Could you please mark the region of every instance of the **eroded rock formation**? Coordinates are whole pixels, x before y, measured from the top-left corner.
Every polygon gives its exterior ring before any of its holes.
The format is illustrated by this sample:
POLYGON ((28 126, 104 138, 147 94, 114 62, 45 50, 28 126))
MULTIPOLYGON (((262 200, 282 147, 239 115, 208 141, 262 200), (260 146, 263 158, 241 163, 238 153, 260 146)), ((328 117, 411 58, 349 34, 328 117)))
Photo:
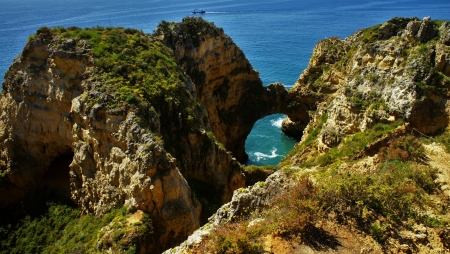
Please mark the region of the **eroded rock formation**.
MULTIPOLYGON (((244 99, 257 84, 259 94, 265 93, 272 98, 282 96, 286 91, 280 86, 266 90, 242 53, 229 38, 218 44, 208 44, 217 36, 209 30, 203 34, 212 39, 198 49, 204 53, 196 61, 210 54, 208 50, 228 52, 221 58, 232 60, 227 70, 239 74, 237 70, 251 72, 253 76, 237 75, 239 82, 230 87, 224 77, 218 88, 216 83, 201 83, 196 91, 197 84, 187 77, 183 77, 184 83, 178 83, 181 102, 170 97, 137 107, 132 104, 117 104, 118 93, 113 94, 103 87, 109 82, 97 74, 103 72, 92 53, 96 48, 87 39, 63 37, 57 30, 43 29, 27 44, 22 54, 16 59, 6 75, 1 100, 1 119, 0 124, 2 172, 6 174, 7 181, 1 181, 2 205, 10 204, 20 199, 24 193, 39 186, 53 161, 62 156, 73 156, 70 166, 70 195, 84 213, 93 213, 100 215, 115 207, 127 206, 131 211, 140 210, 151 216, 158 239, 147 247, 154 250, 160 250, 185 238, 200 225, 201 204, 192 196, 192 191, 186 179, 205 185, 219 194, 220 202, 229 201, 234 190, 244 185, 244 178, 238 162, 219 144, 220 140, 229 146, 238 139, 230 133, 237 132, 243 140, 237 146, 244 155, 243 145, 246 137, 257 117, 245 120, 248 125, 241 132, 239 125, 243 122, 233 122, 220 133, 210 129, 220 129, 220 121, 233 116, 237 106, 245 107, 253 97, 244 99), (221 99, 230 98, 209 112, 194 98, 202 98, 209 107, 221 99), (206 98, 217 89, 225 89, 220 95, 215 92, 208 104, 206 98), (210 122, 216 124, 210 128, 210 122), (235 48, 229 52, 228 47, 235 48)), ((209 77, 219 76, 213 69, 199 69, 209 77)), ((127 34, 145 36, 129 29, 127 34)), ((200 24, 212 27, 209 23, 196 19, 200 24)), ((235 76, 226 74, 234 83, 235 76)), ((262 108, 257 115, 267 114, 262 108)), ((149 36, 149 43, 156 41, 149 36)))
MULTIPOLYGON (((103 49, 88 39, 94 35, 74 37, 57 29, 42 29, 32 38, 6 73, 0 107, 0 193, 0 202, 2 206, 18 201, 27 190, 33 190, 43 183, 50 166, 59 158, 71 159, 68 183, 71 199, 86 213, 102 214, 116 207, 127 206, 130 211, 151 216, 156 238, 144 245, 147 250, 161 251, 180 242, 200 226, 201 205, 192 193, 198 188, 216 193, 219 204, 231 200, 234 190, 244 186, 244 178, 238 162, 247 160, 244 148, 245 139, 258 119, 274 113, 283 113, 289 116, 283 127, 286 132, 306 138, 312 130, 317 132, 317 152, 322 153, 340 144, 344 136, 365 130, 380 122, 392 122, 399 119, 409 123, 410 128, 425 134, 433 134, 447 128, 450 114, 448 95, 450 68, 448 22, 436 23, 427 18, 423 20, 395 18, 382 25, 359 31, 344 40, 333 38, 318 42, 308 67, 301 75, 294 88, 288 91, 279 82, 265 87, 243 53, 223 31, 212 24, 197 18, 186 18, 180 23, 162 23, 153 36, 131 29, 117 29, 109 39, 125 38, 124 42, 139 42, 135 49, 120 49, 111 64, 98 53, 103 49), (152 64, 170 85, 155 88, 158 82, 147 84, 143 72, 153 71, 152 64), (147 62, 124 62, 140 57, 141 50, 147 62), (321 120, 320 130, 306 126, 317 126, 321 120), (108 72, 115 72, 118 76, 107 76, 108 72)), ((260 193, 267 198, 253 199, 254 193, 245 191, 213 218, 218 223, 224 218, 239 214, 244 206, 266 206, 272 194, 260 193)), ((301 154, 291 156, 284 164, 294 167, 306 159, 301 154)), ((108 29, 92 32, 102 33, 108 29)))
MULTIPOLYGON (((343 40, 336 38, 326 39, 318 43, 314 49, 308 68, 303 72, 290 93, 300 93, 304 91, 316 94, 320 101, 329 101, 330 103, 318 104, 321 114, 327 114, 328 119, 321 135, 321 144, 325 150, 338 145, 340 136, 365 130, 379 122, 387 122, 402 119, 411 123, 412 127, 425 134, 434 134, 447 128, 449 111, 447 89, 449 85, 448 78, 449 55, 446 43, 448 35, 448 22, 436 23, 429 18, 421 19, 395 18, 383 24, 359 31, 343 40)), ((283 127, 288 131, 295 128, 295 120, 286 120, 283 127)))
POLYGON ((246 139, 256 121, 270 114, 279 113, 289 114, 291 118, 297 121, 303 121, 304 125, 308 124, 309 118, 307 111, 315 108, 316 99, 308 100, 304 96, 288 93, 282 84, 278 83, 263 87, 258 72, 254 70, 244 54, 234 42, 226 35, 222 29, 200 19, 192 18, 186 18, 180 23, 162 23, 156 32, 168 46, 172 48, 179 64, 195 83, 197 94, 196 98, 204 104, 207 110, 212 130, 215 136, 240 162, 245 163, 247 159, 244 146, 246 139))
MULTIPOLYGON (((151 215, 157 226, 160 242, 166 242, 171 238, 182 239, 199 226, 200 205, 192 197, 188 184, 177 168, 176 160, 156 140, 157 133, 153 133, 139 125, 136 113, 132 108, 108 109, 100 103, 91 106, 87 105, 88 93, 95 93, 92 77, 92 73, 95 69, 90 46, 85 46, 85 42, 72 43, 68 40, 61 46, 58 35, 39 33, 37 37, 28 43, 23 52, 15 61, 6 75, 1 102, 1 158, 5 163, 9 182, 2 186, 2 198, 7 191, 19 190, 23 192, 38 186, 53 160, 62 155, 73 153, 73 159, 70 165, 70 183, 71 197, 85 213, 91 212, 100 215, 115 207, 128 206, 130 210, 141 210, 151 215)), ((152 119, 159 124, 160 120, 156 118, 152 119)))
POLYGON ((164 253, 233 252, 289 253, 300 252, 374 252, 409 252, 414 253, 449 252, 449 225, 425 223, 419 216, 448 221, 448 177, 450 96, 450 74, 447 69, 450 63, 448 38, 449 26, 447 22, 433 21, 429 18, 422 19, 395 18, 383 24, 359 31, 345 39, 332 38, 321 41, 315 47, 308 67, 301 75, 294 88, 288 92, 288 104, 303 104, 302 114, 309 114, 311 121, 304 122, 292 119, 293 112, 283 124, 287 131, 304 137, 278 166, 280 170, 268 177, 266 181, 236 191, 231 201, 220 208, 207 224, 195 232, 181 245, 164 253), (399 213, 414 206, 413 215, 404 220, 386 214, 392 212, 393 205, 381 211, 379 197, 386 197, 386 189, 394 190, 395 195, 388 199, 399 205, 406 186, 413 183, 417 186, 409 189, 407 199, 416 194, 419 199, 413 201, 407 206, 400 206, 399 213), (420 184, 408 174, 419 169, 420 174, 429 174, 433 191, 418 191, 420 184), (423 197, 430 198, 437 206, 419 207, 423 197), (385 189, 372 183, 383 175, 387 176, 385 189), (393 177, 400 175, 400 187, 393 187, 393 177), (302 225, 286 231, 286 224, 302 225), (343 177, 345 183, 336 181, 339 176, 343 177), (321 191, 329 188, 338 190, 334 192, 321 191), (279 218, 284 216, 286 220, 280 223, 279 218), (434 138, 427 137, 436 134, 441 134, 434 138), (375 200, 373 207, 367 204, 375 200), (329 201, 329 206, 321 207, 329 201), (285 198, 288 204, 282 204, 285 198))

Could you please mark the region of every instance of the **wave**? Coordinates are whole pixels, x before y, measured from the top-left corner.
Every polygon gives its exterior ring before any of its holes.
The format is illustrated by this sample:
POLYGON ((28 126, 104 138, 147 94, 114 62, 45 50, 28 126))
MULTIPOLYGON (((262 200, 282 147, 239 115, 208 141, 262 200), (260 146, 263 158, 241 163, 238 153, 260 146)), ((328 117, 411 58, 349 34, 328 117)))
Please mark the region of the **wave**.
POLYGON ((257 161, 270 159, 280 156, 280 155, 276 153, 277 149, 276 150, 275 146, 271 152, 271 154, 265 154, 260 152, 256 152, 253 154, 257 157, 256 158, 257 161))
POLYGON ((270 120, 272 126, 279 128, 281 128, 282 124, 282 123, 285 119, 287 117, 281 117, 277 119, 270 120))

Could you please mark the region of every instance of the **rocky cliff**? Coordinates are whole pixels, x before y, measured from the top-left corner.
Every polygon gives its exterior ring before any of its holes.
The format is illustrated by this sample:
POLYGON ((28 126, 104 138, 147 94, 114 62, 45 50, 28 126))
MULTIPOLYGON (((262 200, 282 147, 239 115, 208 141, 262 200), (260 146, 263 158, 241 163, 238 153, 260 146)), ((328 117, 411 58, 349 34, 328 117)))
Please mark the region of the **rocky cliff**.
POLYGON ((19 202, 27 192, 43 187, 58 187, 59 192, 70 197, 80 208, 82 213, 105 214, 113 208, 126 206, 130 212, 141 211, 150 216, 154 230, 153 241, 145 243, 145 251, 160 251, 185 238, 199 226, 202 207, 197 198, 203 194, 198 192, 206 188, 217 194, 207 201, 219 204, 230 200, 233 190, 244 186, 244 179, 239 163, 224 149, 211 132, 209 116, 203 104, 196 99, 195 85, 177 65, 173 51, 160 43, 158 38, 133 29, 113 28, 80 29, 75 27, 50 29, 44 27, 31 37, 20 56, 16 58, 6 74, 1 98, 0 121, 2 179, 1 184, 1 203, 3 207, 19 202), (64 162, 53 173, 49 168, 62 158, 64 162))
POLYGON ((421 20, 415 19, 395 18, 383 24, 359 31, 343 40, 336 38, 325 39, 317 44, 307 69, 300 76, 293 89, 301 93, 305 91, 316 94, 327 100, 318 111, 327 114, 328 118, 325 129, 321 134, 321 144, 324 150, 339 144, 339 136, 359 132, 371 127, 376 123, 392 121, 402 119, 412 124, 412 127, 425 134, 435 134, 448 126, 448 108, 446 104, 448 93, 449 60, 448 43, 448 23, 437 23, 428 18, 421 20))
POLYGON ((221 207, 205 226, 198 230, 183 244, 166 253, 228 252, 239 253, 336 253, 445 253, 449 251, 450 233, 448 212, 450 196, 448 196, 449 164, 444 162, 449 155, 449 113, 450 63, 449 22, 433 21, 429 18, 395 18, 385 23, 359 31, 345 39, 333 38, 322 40, 315 47, 309 64, 287 96, 289 105, 312 105, 302 111, 310 114, 310 120, 286 119, 283 128, 302 139, 278 166, 279 170, 265 181, 236 191, 231 202, 221 207))
POLYGON ((50 188, 71 199, 83 214, 94 214, 107 220, 95 234, 95 244, 82 242, 85 236, 77 238, 82 244, 77 251, 136 251, 142 253, 160 252, 179 243, 190 235, 217 206, 231 200, 185 243, 169 252, 205 253, 210 252, 262 252, 291 253, 295 251, 379 251, 408 252, 446 251, 449 247, 448 186, 448 145, 450 66, 450 24, 441 21, 395 18, 383 24, 359 31, 345 39, 331 38, 318 43, 307 68, 290 91, 278 83, 264 87, 243 53, 221 29, 199 18, 186 18, 180 23, 162 22, 152 36, 133 29, 115 28, 42 28, 30 38, 22 53, 13 63, 5 76, 0 107, 0 205, 6 211, 23 212, 27 195, 43 188, 50 188), (257 120, 272 113, 288 114, 282 130, 302 139, 278 166, 280 171, 246 189, 240 163, 247 161, 244 146, 246 137, 257 120), (120 214, 113 208, 122 208, 120 214))
POLYGON ((298 122, 302 122, 304 127, 309 121, 308 111, 315 109, 316 98, 304 95, 288 93, 282 84, 276 83, 263 87, 257 71, 253 69, 251 65, 237 45, 233 43, 232 39, 226 35, 222 29, 200 19, 192 18, 186 18, 180 23, 171 23, 163 22, 155 33, 173 50, 178 63, 195 84, 196 98, 204 104, 208 114, 212 131, 219 142, 237 158, 240 162, 245 163, 248 158, 245 152, 244 144, 247 137, 256 121, 270 114, 281 113, 287 114, 298 122))
POLYGON ((59 194, 72 198, 83 214, 93 213, 100 216, 115 208, 126 206, 130 212, 140 211, 150 216, 154 230, 154 240, 144 245, 146 250, 160 251, 185 238, 222 204, 230 200, 234 190, 244 186, 244 177, 239 163, 247 160, 244 147, 246 137, 257 120, 269 114, 290 112, 290 118, 306 123, 310 120, 306 109, 315 108, 315 100, 303 101, 304 97, 290 94, 278 83, 263 87, 257 72, 252 67, 243 53, 221 29, 199 18, 186 18, 180 23, 162 23, 152 36, 133 29, 99 27, 90 29, 68 28, 42 28, 30 38, 22 53, 14 62, 6 74, 1 99, 0 137, 1 165, 1 205, 10 207, 19 204, 27 194, 42 188, 56 188, 59 194))

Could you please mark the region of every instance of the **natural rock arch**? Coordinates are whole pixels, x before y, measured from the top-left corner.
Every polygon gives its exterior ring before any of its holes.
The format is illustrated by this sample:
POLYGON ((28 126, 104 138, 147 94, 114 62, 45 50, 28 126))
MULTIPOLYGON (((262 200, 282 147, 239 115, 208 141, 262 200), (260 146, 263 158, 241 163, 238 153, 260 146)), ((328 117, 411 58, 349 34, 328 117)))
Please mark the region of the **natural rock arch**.
POLYGON ((196 98, 204 104, 207 110, 212 130, 217 140, 223 144, 242 164, 249 158, 245 152, 245 141, 253 126, 256 121, 269 115, 277 113, 286 114, 291 119, 304 128, 310 120, 308 111, 315 110, 317 99, 312 96, 300 96, 296 93, 291 93, 280 83, 275 83, 264 87, 258 73, 251 65, 237 45, 225 34, 223 30, 200 18, 186 18, 180 23, 162 23, 155 32, 174 52, 179 64, 195 84, 196 98))
POLYGON ((315 109, 316 98, 291 93, 278 83, 264 87, 257 72, 252 67, 242 52, 222 30, 200 19, 185 19, 182 23, 166 26, 164 22, 156 32, 173 51, 179 65, 189 77, 183 76, 185 83, 179 86, 185 90, 187 101, 199 109, 195 114, 200 120, 197 128, 176 129, 173 123, 182 120, 176 104, 166 101, 148 120, 154 122, 155 131, 140 125, 135 107, 112 108, 105 107, 109 95, 95 89, 102 81, 94 77, 95 66, 91 48, 83 38, 61 38, 49 29, 43 29, 27 44, 22 55, 17 58, 6 74, 0 106, 0 155, 2 170, 7 172, 7 182, 14 187, 10 193, 0 184, 0 206, 19 200, 21 196, 9 196, 15 191, 30 190, 39 184, 56 158, 70 154, 70 197, 80 208, 83 213, 93 213, 100 215, 115 207, 128 206, 131 211, 140 210, 150 214, 157 223, 159 242, 167 242, 174 231, 178 239, 183 239, 199 226, 200 206, 193 196, 186 179, 192 179, 207 183, 214 182, 214 187, 221 195, 222 203, 230 200, 234 190, 244 186, 244 178, 239 164, 227 150, 242 162, 246 162, 245 141, 256 120, 275 113, 284 113, 297 122, 306 124, 310 121, 308 111, 315 109), (102 99, 94 103, 87 100, 93 97, 102 99), (169 146, 162 144, 162 140, 176 145, 169 146), (217 141, 223 144, 226 149, 221 148, 217 141))

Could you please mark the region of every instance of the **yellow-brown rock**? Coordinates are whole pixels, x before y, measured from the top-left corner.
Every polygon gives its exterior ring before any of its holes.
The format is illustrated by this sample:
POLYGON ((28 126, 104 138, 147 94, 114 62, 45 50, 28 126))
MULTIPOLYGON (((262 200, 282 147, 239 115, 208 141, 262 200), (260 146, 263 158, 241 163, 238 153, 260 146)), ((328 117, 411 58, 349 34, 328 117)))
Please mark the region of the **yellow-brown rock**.
POLYGON ((254 70, 242 51, 222 29, 216 27, 211 23, 205 21, 200 18, 186 18, 180 23, 162 23, 156 32, 168 46, 172 48, 179 64, 190 77, 195 85, 196 93, 196 98, 204 104, 207 111, 213 134, 217 139, 227 150, 231 151, 238 161, 245 163, 248 157, 245 152, 244 144, 247 137, 256 121, 268 115, 276 113, 285 113, 297 120, 308 118, 306 110, 310 105, 305 106, 305 102, 288 93, 282 84, 276 83, 263 88, 258 72, 254 70), (300 100, 297 104, 289 104, 293 100, 300 100))
MULTIPOLYGON (((448 95, 445 91, 450 85, 448 76, 449 47, 444 43, 448 30, 448 26, 445 22, 439 27, 429 17, 423 20, 402 18, 395 18, 383 24, 359 31, 345 39, 331 38, 319 42, 314 49, 308 68, 303 72, 290 93, 305 94, 316 93, 317 102, 324 102, 326 96, 326 103, 318 104, 318 111, 327 114, 326 132, 322 133, 320 138, 321 150, 335 146, 340 143, 335 141, 328 134, 333 133, 334 137, 363 131, 378 122, 385 122, 402 119, 411 123, 412 127, 426 134, 432 134, 445 129, 449 122, 447 105, 448 95), (442 34, 442 39, 435 39, 437 30, 442 34)), ((288 124, 284 128, 288 131, 288 124)))
MULTIPOLYGON (((8 180, 0 185, 0 206, 4 207, 20 200, 24 193, 39 187, 44 182, 58 181, 47 174, 52 163, 60 157, 69 158, 69 163, 60 169, 68 176, 65 188, 70 190, 70 197, 80 208, 83 213, 103 214, 114 208, 126 206, 131 211, 142 211, 151 217, 156 234, 152 241, 146 243, 147 250, 161 251, 169 246, 183 240, 200 225, 201 206, 194 196, 187 180, 196 180, 213 188, 220 196, 219 204, 229 201, 234 190, 244 186, 245 181, 238 162, 210 134, 210 127, 207 112, 202 104, 196 103, 191 81, 188 76, 180 88, 185 105, 169 100, 154 104, 144 122, 138 108, 132 105, 112 106, 108 102, 116 95, 95 89, 106 82, 94 74, 102 72, 96 64, 89 41, 78 38, 65 38, 53 31, 44 29, 35 35, 25 47, 23 52, 12 64, 5 77, 0 107, 0 151, 2 170, 8 180), (188 107, 198 120, 193 127, 187 126, 182 107, 188 107)), ((154 41, 149 34, 149 43, 154 41)))

